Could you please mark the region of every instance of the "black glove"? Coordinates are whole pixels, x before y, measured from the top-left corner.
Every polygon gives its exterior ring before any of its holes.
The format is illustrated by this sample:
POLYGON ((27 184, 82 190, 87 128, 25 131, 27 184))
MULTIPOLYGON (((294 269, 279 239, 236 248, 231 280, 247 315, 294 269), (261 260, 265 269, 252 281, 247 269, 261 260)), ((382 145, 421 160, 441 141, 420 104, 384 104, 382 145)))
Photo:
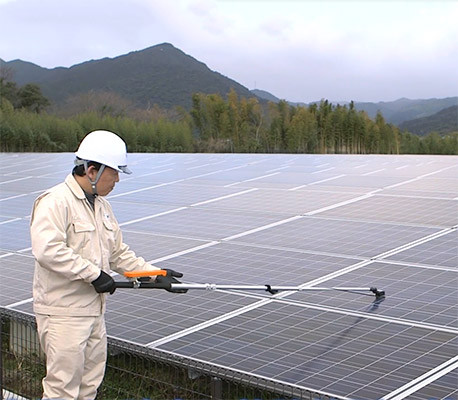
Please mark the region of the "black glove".
POLYGON ((94 287, 97 293, 101 293, 108 292, 111 294, 115 293, 116 288, 116 284, 114 280, 110 275, 103 271, 102 270, 99 276, 96 280, 92 281, 91 283, 94 287))
POLYGON ((182 278, 183 274, 170 269, 165 269, 166 272, 167 270, 167 275, 165 276, 158 275, 155 281, 156 283, 166 285, 165 290, 172 293, 185 293, 189 290, 187 289, 172 289, 169 284, 176 283, 181 283, 174 277, 182 278))

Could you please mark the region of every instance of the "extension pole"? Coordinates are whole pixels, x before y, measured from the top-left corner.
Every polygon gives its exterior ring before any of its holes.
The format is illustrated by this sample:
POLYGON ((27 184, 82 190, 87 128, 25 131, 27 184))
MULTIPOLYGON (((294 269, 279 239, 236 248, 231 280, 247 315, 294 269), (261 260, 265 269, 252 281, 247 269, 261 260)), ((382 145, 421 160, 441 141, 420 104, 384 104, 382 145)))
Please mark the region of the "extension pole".
POLYGON ((189 283, 172 283, 168 285, 153 282, 135 281, 128 282, 116 282, 116 288, 152 289, 193 290, 206 290, 210 291, 221 290, 239 290, 244 291, 248 290, 261 291, 266 291, 272 294, 276 294, 280 291, 337 291, 352 292, 362 294, 366 294, 363 292, 371 292, 378 298, 385 296, 385 292, 381 291, 374 287, 366 288, 368 287, 312 287, 290 286, 252 285, 232 285, 208 283, 189 283))
POLYGON ((184 283, 167 283, 150 281, 150 278, 154 276, 167 276, 167 270, 162 270, 161 269, 146 271, 129 271, 124 273, 124 276, 131 280, 128 282, 116 282, 116 288, 154 289, 177 290, 187 290, 192 289, 213 291, 218 290, 260 290, 269 292, 273 295, 281 291, 338 291, 351 292, 361 294, 367 294, 363 292, 372 292, 378 298, 384 297, 386 292, 379 290, 375 287, 321 287, 299 286, 272 286, 268 284, 264 285, 228 285, 209 283, 192 283, 188 284, 184 283))

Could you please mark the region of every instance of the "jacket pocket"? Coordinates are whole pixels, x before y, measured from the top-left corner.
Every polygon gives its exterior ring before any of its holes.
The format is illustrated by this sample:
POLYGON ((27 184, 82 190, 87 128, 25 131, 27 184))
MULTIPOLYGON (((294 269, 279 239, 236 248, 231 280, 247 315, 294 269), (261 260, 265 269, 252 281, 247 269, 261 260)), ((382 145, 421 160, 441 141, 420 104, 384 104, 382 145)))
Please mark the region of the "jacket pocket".
POLYGON ((80 220, 74 220, 72 223, 72 229, 68 238, 68 246, 72 248, 74 251, 83 256, 89 256, 87 248, 85 252, 85 248, 89 247, 91 240, 91 238, 95 238, 94 234, 95 232, 95 226, 88 222, 80 220))
POLYGON ((79 220, 74 220, 72 224, 73 224, 74 229, 75 233, 90 232, 95 230, 95 227, 91 224, 87 222, 79 220))
POLYGON ((103 221, 104 226, 107 230, 111 232, 114 231, 113 225, 112 225, 111 221, 110 221, 106 218, 104 218, 103 221))

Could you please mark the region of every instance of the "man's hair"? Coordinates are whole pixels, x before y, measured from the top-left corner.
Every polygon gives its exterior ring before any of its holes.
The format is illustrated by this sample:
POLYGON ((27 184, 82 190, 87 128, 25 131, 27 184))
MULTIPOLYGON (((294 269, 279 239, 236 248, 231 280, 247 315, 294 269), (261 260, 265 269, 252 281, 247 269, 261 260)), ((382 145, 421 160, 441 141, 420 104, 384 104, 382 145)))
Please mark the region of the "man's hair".
MULTIPOLYGON (((72 174, 75 175, 81 176, 85 176, 86 172, 85 171, 84 165, 78 165, 73 168, 72 174)), ((94 166, 97 171, 99 170, 102 164, 94 161, 88 161, 87 163, 88 169, 90 166, 94 166)))

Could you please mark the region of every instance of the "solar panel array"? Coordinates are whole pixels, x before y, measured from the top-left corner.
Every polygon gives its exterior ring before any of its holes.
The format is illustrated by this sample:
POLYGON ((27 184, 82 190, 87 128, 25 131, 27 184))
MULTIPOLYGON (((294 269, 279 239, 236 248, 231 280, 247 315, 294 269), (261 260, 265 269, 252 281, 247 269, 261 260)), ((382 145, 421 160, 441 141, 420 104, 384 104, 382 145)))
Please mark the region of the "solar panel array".
MULTIPOLYGON (((194 283, 291 285, 305 287, 377 287, 386 291, 386 298, 338 291, 282 292, 275 295, 253 291, 191 291, 180 295, 154 290, 118 290, 108 299, 107 332, 115 338, 195 360, 344 399, 457 399, 458 343, 458 206, 458 157, 438 156, 253 155, 233 154, 129 154, 132 176, 124 176, 108 197, 122 227, 125 241, 135 252, 157 266, 183 271, 185 282, 194 283)), ((32 314, 31 286, 34 260, 31 254, 28 227, 33 199, 44 189, 61 182, 71 169, 73 154, 0 154, 0 306, 32 314)))

